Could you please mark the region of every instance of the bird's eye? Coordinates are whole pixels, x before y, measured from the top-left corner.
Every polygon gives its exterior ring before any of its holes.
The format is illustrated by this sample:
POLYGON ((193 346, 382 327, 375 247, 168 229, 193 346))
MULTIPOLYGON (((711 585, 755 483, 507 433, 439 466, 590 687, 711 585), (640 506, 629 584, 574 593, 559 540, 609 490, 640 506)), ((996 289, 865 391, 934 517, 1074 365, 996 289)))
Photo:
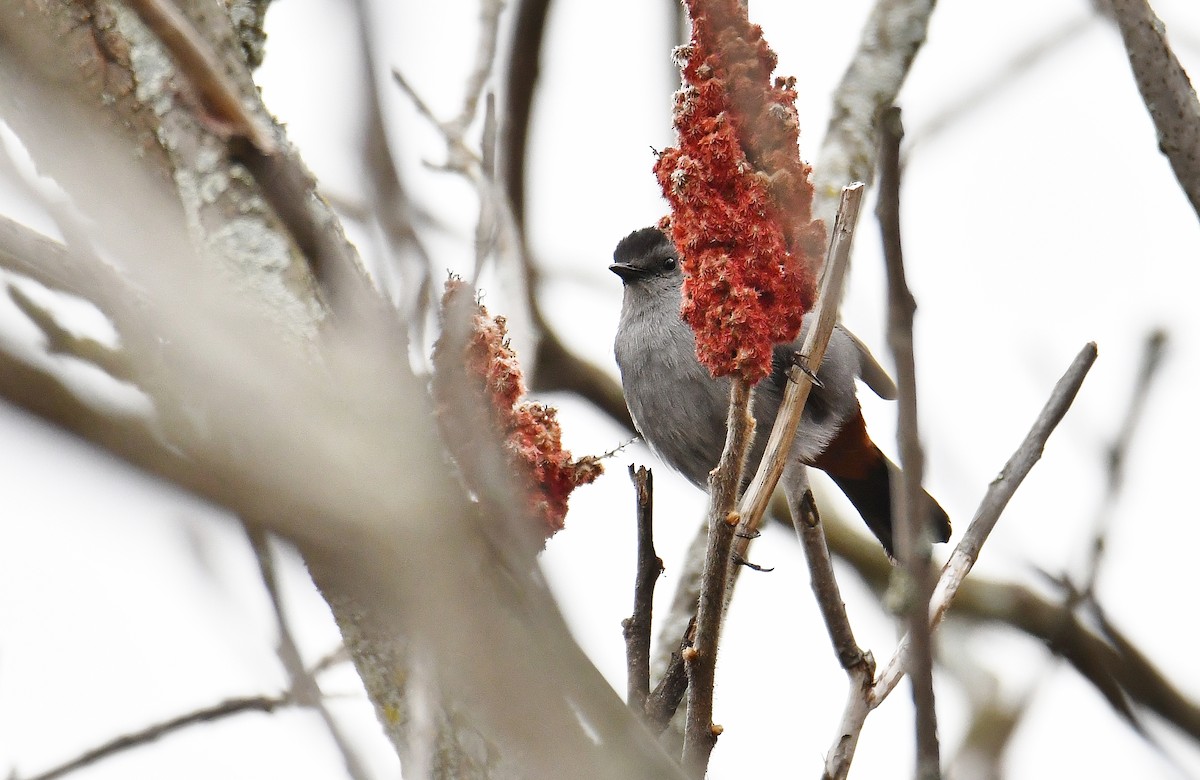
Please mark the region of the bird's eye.
POLYGON ((662 267, 666 270, 670 271, 675 269, 677 265, 677 261, 674 257, 668 256, 663 259, 662 263, 662 267))

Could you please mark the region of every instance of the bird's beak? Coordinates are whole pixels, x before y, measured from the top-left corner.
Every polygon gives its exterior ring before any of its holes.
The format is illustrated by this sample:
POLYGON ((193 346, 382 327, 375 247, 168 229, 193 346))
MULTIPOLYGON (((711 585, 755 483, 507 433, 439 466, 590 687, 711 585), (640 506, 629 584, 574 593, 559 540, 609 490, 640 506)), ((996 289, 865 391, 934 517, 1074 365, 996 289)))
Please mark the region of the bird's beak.
POLYGON ((631 264, 618 262, 609 266, 609 270, 619 276, 623 283, 628 283, 645 275, 643 270, 631 264))

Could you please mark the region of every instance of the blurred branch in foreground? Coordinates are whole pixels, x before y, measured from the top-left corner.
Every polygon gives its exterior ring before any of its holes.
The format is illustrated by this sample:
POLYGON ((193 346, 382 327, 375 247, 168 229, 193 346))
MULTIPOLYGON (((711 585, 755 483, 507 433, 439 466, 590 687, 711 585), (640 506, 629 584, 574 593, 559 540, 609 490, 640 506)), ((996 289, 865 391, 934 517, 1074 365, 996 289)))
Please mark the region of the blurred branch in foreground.
MULTIPOLYGON (((193 259, 177 198, 159 172, 146 170, 123 133, 111 131, 75 93, 74 73, 56 68, 37 20, 0 10, 0 58, 6 120, 13 105, 23 107, 18 137, 36 136, 35 162, 51 156, 57 169, 75 172, 59 181, 69 198, 59 215, 74 273, 65 276, 117 323, 131 378, 154 403, 153 417, 100 411, 77 398, 58 378, 5 352, 0 354, 0 396, 141 468, 232 511, 254 528, 275 532, 298 547, 334 615, 387 733, 412 775, 554 777, 567 765, 581 778, 677 777, 680 773, 575 645, 535 565, 502 534, 503 518, 481 516, 449 466, 435 429, 424 378, 412 374, 403 329, 388 306, 370 305, 302 335, 273 321, 280 299, 233 286, 229 276, 193 259), (475 746, 471 754, 442 752, 450 721, 474 735, 454 747, 475 746)), ((340 237, 339 227, 329 224, 323 242, 340 237)), ((335 294, 340 275, 327 276, 335 294)))

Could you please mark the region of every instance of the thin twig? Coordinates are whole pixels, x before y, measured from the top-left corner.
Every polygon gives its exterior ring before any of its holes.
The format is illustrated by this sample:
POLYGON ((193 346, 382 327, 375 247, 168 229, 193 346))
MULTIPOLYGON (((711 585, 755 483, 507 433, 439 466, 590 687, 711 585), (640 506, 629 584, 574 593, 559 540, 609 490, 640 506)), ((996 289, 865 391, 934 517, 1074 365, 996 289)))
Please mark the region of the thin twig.
POLYGON ((863 651, 857 644, 833 570, 832 561, 816 504, 811 492, 806 489, 792 507, 793 525, 806 556, 810 573, 810 582, 840 665, 849 672, 858 667, 865 667, 868 671, 864 678, 869 682, 873 679, 874 662, 869 653, 863 651))
POLYGON ((255 555, 263 585, 270 599, 278 633, 277 653, 289 680, 289 694, 301 705, 314 709, 321 719, 341 756, 348 775, 353 780, 368 780, 369 774, 326 705, 314 672, 305 668, 286 613, 267 533, 260 528, 247 524, 242 524, 255 555))
POLYGON ((467 79, 464 91, 464 100, 458 116, 450 122, 450 132, 461 136, 474 121, 478 111, 478 104, 495 63, 501 14, 507 4, 494 0, 480 2, 480 26, 481 32, 476 49, 475 63, 467 79))
POLYGON ((916 777, 925 780, 940 778, 940 755, 933 684, 933 649, 928 614, 934 581, 931 558, 931 533, 925 514, 921 487, 924 459, 919 437, 912 324, 917 306, 905 279, 900 223, 900 149, 903 133, 899 108, 891 107, 880 117, 880 176, 876 212, 881 231, 888 286, 888 314, 887 339, 893 353, 897 374, 899 417, 898 428, 901 468, 899 483, 892 486, 893 519, 896 548, 906 586, 903 615, 911 639, 908 672, 911 678, 915 713, 916 777))
MULTIPOLYGON (((1193 739, 1200 741, 1200 703, 1191 700, 1151 664, 1123 658, 1064 604, 1060 598, 1047 596, 1023 584, 987 579, 975 574, 965 581, 955 597, 953 615, 959 619, 1010 628, 1031 638, 1065 658, 1082 678, 1104 695, 1115 686, 1129 700, 1154 713, 1193 739)), ((878 595, 887 589, 893 567, 879 554, 877 541, 852 531, 844 522, 823 522, 831 551, 854 570, 878 595)), ((781 498, 772 507, 772 514, 782 517, 788 510, 781 498)))
MULTIPOLYGON (((875 674, 875 661, 871 654, 862 650, 855 639, 835 575, 825 535, 816 506, 810 491, 805 490, 797 499, 789 496, 789 507, 794 527, 804 551, 810 574, 811 585, 840 665, 847 672, 849 683, 848 713, 862 710, 865 717, 867 695, 875 674)), ((839 732, 845 735, 837 741, 826 760, 826 775, 831 778, 844 778, 849 769, 858 740, 858 729, 842 728, 839 732)))
POLYGON ((118 334, 125 363, 116 379, 129 381, 128 355, 133 351, 140 351, 144 356, 159 355, 158 339, 140 334, 135 313, 146 306, 141 292, 129 284, 117 268, 102 257, 95 239, 82 216, 70 201, 51 191, 43 184, 24 176, 7 150, 0 148, 0 170, 33 202, 40 203, 65 241, 65 245, 57 245, 49 239, 32 235, 29 229, 7 220, 0 224, 0 242, 15 238, 11 248, 0 248, 0 263, 47 285, 87 300, 107 317, 118 334), (33 257, 16 257, 24 250, 32 250, 33 257), (41 264, 59 267, 48 271, 41 264))
POLYGON ((1127 454, 1142 417, 1150 389, 1161 365, 1167 339, 1166 331, 1155 329, 1144 340, 1142 360, 1128 406, 1116 436, 1107 449, 1107 470, 1104 494, 1094 522, 1087 565, 1079 592, 1089 597, 1094 591, 1106 548, 1106 544, 1116 502, 1123 487, 1127 454))
MULTIPOLYGON (((970 622, 1012 629, 1021 633, 1066 659, 1081 677, 1107 698, 1109 690, 1119 689, 1128 700, 1154 713, 1192 739, 1200 741, 1200 704, 1190 699, 1147 661, 1119 657, 1113 648, 1056 597, 1049 597, 1025 584, 988 579, 975 574, 965 581, 955 597, 953 617, 970 622)), ((877 542, 851 530, 845 522, 825 522, 825 528, 832 552, 855 571, 876 594, 884 594, 893 568, 878 552, 877 542)), ((772 507, 772 514, 782 517, 788 510, 781 497, 772 507)))
MULTIPOLYGON (((931 628, 938 625, 978 555, 980 549, 1004 508, 1040 455, 1047 440, 1072 403, 1096 356, 1096 346, 1090 343, 1084 347, 1055 387, 1048 401, 1024 440, 987 491, 969 527, 942 572, 934 596, 930 620, 931 628)), ((829 777, 844 777, 849 768, 848 761, 853 753, 843 759, 844 745, 856 743, 868 713, 881 704, 902 678, 907 665, 909 638, 905 636, 890 661, 871 687, 858 696, 852 691, 827 761, 826 772, 829 777)))
POLYGON ((684 741, 683 765, 692 776, 703 777, 720 729, 712 721, 716 660, 725 601, 731 545, 739 519, 735 509, 737 493, 754 429, 754 418, 750 415, 751 387, 743 380, 735 377, 730 383, 730 398, 725 446, 718 464, 709 477, 708 543, 697 612, 696 644, 684 656, 688 674, 688 702, 684 741))
POLYGON ((128 0, 126 1, 169 51, 181 73, 195 89, 205 109, 227 134, 247 138, 263 155, 273 155, 277 150, 276 144, 265 124, 247 110, 241 101, 238 90, 226 74, 218 58, 202 35, 196 30, 188 18, 170 0, 128 0))
MULTIPOLYGON (((363 137, 360 150, 369 196, 358 218, 364 222, 374 222, 381 235, 379 282, 412 326, 414 343, 423 343, 423 329, 433 302, 433 266, 426 250, 417 235, 411 218, 414 208, 404 189, 388 135, 377 78, 376 55, 370 4, 365 0, 355 0, 358 41, 363 55, 361 75, 366 99, 363 122, 363 137), (413 262, 404 262, 406 246, 414 256, 413 262), (397 283, 393 274, 401 278, 397 283)), ((338 208, 345 215, 346 208, 338 208)))
MULTIPOLYGON (((528 338, 528 343, 518 345, 518 351, 532 355, 537 353, 537 341, 541 322, 531 303, 529 269, 520 229, 501 183, 497 182, 491 164, 493 150, 478 152, 468 143, 467 133, 477 117, 482 90, 492 72, 503 3, 499 0, 484 0, 481 12, 481 22, 476 58, 468 80, 468 88, 458 115, 449 121, 439 120, 433 110, 398 69, 392 71, 393 79, 412 102, 417 111, 440 131, 447 150, 446 163, 429 167, 462 175, 475 188, 479 204, 476 238, 476 274, 471 281, 474 286, 486 256, 493 256, 499 269, 513 272, 499 277, 512 283, 508 320, 513 339, 528 338)), ((485 144, 495 142, 488 132, 490 122, 485 121, 485 144)), ((487 104, 491 110, 495 104, 489 100, 487 104)))
POLYGON ((53 780, 93 764, 118 753, 145 745, 170 734, 193 725, 210 722, 246 712, 257 712, 270 713, 280 707, 298 704, 289 693, 273 697, 263 696, 229 699, 216 705, 156 724, 134 733, 123 735, 91 750, 68 762, 36 775, 27 777, 22 780, 53 780))
POLYGON ((644 712, 650 691, 650 655, 653 599, 656 583, 663 571, 663 563, 655 551, 653 537, 653 475, 650 470, 629 464, 629 473, 636 492, 637 540, 637 563, 635 579, 633 613, 622 623, 626 647, 627 673, 627 704, 637 712, 644 712))
MULTIPOLYGON (((444 121, 438 119, 434 111, 398 69, 391 70, 394 80, 406 94, 420 114, 439 129, 447 145, 448 160, 444 168, 464 174, 477 186, 490 179, 484 175, 481 157, 466 142, 466 133, 475 120, 482 91, 492 71, 499 30, 499 20, 503 4, 497 0, 485 0, 481 5, 481 23, 475 61, 470 72, 461 108, 453 119, 444 121)), ((493 200, 504 201, 504 193, 497 193, 493 200)))
POLYGON ((1196 213, 1200 217, 1200 103, 1187 74, 1167 42, 1164 25, 1145 0, 1112 0, 1111 5, 1126 48, 1135 80, 1157 132, 1157 146, 1168 159, 1180 185, 1196 213))
MULTIPOLYGON (((1050 397, 1025 439, 989 487, 966 532, 943 568, 932 600, 930 622, 933 627, 939 624, 963 581, 978 558, 980 550, 1010 499, 1033 466, 1040 458, 1047 440, 1072 403, 1097 356, 1095 343, 1088 343, 1082 349, 1066 372, 1057 383, 1050 397)), ((876 682, 872 692, 872 703, 875 707, 889 694, 904 674, 907 637, 876 682)))
MULTIPOLYGON (((130 734, 123 735, 86 752, 74 759, 37 775, 28 777, 23 780, 52 780, 88 766, 123 751, 140 747, 172 733, 197 724, 210 722, 246 712, 259 712, 270 713, 279 707, 290 706, 311 706, 295 686, 279 696, 258 696, 229 699, 216 705, 179 716, 130 734)), ((345 649, 340 647, 318 661, 311 669, 303 670, 303 674, 311 678, 338 662, 345 659, 345 649)), ((356 773, 348 764, 347 768, 353 778, 364 778, 369 776, 362 772, 356 773)), ((19 780, 15 774, 12 780, 19 780)))
MULTIPOLYGON (((512 40, 507 48, 508 56, 504 85, 501 94, 503 109, 501 113, 505 120, 500 141, 499 168, 499 180, 505 188, 515 221, 525 231, 525 169, 534 94, 540 71, 540 60, 550 0, 519 0, 514 7, 512 25, 512 40)), ((531 276, 529 283, 533 284, 537 281, 531 276)))

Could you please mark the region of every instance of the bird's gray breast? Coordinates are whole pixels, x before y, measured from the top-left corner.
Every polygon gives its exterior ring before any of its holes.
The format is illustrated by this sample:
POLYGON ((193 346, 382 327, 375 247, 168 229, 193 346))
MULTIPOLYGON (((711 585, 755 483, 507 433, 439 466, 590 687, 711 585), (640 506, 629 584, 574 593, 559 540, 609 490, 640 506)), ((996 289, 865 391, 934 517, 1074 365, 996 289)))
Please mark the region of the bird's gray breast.
POLYGON ((628 406, 636 426, 649 446, 668 464, 699 486, 705 487, 708 473, 717 463, 724 444, 729 381, 714 379, 696 359, 693 332, 679 317, 678 306, 638 306, 627 297, 638 293, 628 290, 615 343, 615 353, 628 406))
MULTIPOLYGON (((708 473, 715 467, 724 445, 729 394, 729 379, 716 379, 696 360, 694 332, 679 317, 678 287, 665 289, 651 285, 627 286, 615 343, 615 352, 630 413, 644 440, 663 460, 701 488, 706 486, 708 473)), ((810 464, 837 433, 847 416, 857 408, 854 385, 859 361, 853 340, 837 327, 832 336, 818 375, 823 385, 813 389, 796 437, 790 446, 790 457, 810 464)), ((757 424, 746 467, 752 472, 761 458, 786 386, 784 355, 800 347, 800 338, 792 345, 777 347, 773 373, 756 387, 753 408, 757 424)), ((811 316, 805 318, 805 330, 811 323, 811 316)))

